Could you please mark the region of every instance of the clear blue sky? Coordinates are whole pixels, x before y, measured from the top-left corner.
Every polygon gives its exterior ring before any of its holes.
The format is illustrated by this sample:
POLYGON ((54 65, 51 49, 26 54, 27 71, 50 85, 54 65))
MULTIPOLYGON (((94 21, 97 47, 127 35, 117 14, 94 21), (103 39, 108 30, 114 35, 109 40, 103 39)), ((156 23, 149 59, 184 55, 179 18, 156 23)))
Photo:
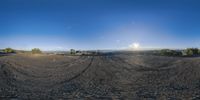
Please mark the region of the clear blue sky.
POLYGON ((196 47, 200 47, 200 0, 0 0, 0 48, 10 47, 18 49, 28 49, 36 47, 46 50, 63 50, 72 48, 79 49, 117 49, 128 48, 133 43, 139 43, 141 48, 177 48, 196 47))

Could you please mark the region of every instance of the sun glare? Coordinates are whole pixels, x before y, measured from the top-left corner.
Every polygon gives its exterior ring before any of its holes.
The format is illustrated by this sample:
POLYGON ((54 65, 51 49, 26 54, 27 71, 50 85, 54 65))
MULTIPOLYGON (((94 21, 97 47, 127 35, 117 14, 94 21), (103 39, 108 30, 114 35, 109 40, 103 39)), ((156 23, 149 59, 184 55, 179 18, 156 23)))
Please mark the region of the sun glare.
POLYGON ((135 49, 139 48, 139 43, 135 43, 133 44, 134 48, 137 48, 135 49))
POLYGON ((129 47, 133 49, 138 49, 140 46, 140 44, 135 42, 136 43, 132 43, 129 47))

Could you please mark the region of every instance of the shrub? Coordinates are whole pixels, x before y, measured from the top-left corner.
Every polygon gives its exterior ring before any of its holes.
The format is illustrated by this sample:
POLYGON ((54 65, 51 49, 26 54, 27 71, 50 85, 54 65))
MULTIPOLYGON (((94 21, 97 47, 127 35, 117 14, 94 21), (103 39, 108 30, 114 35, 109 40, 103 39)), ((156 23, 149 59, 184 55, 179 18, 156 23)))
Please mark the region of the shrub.
POLYGON ((175 56, 182 56, 182 52, 180 51, 178 51, 172 50, 172 55, 175 56))
POLYGON ((2 51, 5 53, 15 53, 15 50, 11 48, 6 48, 2 51))
POLYGON ((43 52, 38 48, 35 48, 33 49, 32 50, 32 54, 39 54, 43 52))
POLYGON ((172 50, 168 49, 163 49, 161 50, 160 51, 160 55, 165 56, 182 56, 182 55, 181 51, 172 50))
POLYGON ((162 49, 160 52, 160 54, 164 56, 165 55, 170 55, 170 52, 169 51, 171 50, 167 49, 162 49))

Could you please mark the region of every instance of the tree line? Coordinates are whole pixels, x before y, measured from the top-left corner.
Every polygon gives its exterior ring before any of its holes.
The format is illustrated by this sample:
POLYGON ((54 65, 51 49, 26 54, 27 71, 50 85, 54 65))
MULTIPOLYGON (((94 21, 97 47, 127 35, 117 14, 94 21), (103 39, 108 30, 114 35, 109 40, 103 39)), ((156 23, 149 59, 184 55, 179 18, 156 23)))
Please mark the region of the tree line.
POLYGON ((177 50, 163 49, 159 51, 159 54, 163 56, 200 56, 200 49, 196 48, 186 48, 188 49, 181 50, 177 50))
MULTIPOLYGON (((1 49, 1 53, 15 53, 20 52, 20 51, 10 48, 6 48, 2 50, 1 49)), ((32 54, 41 54, 43 52, 38 48, 33 48, 31 51, 32 54)))
MULTIPOLYGON (((157 52, 155 53, 160 55, 163 56, 200 56, 200 49, 196 48, 189 48, 182 50, 178 50, 164 49, 160 50, 157 52)), ((17 50, 15 50, 11 48, 6 48, 2 50, 0 50, 0 52, 5 53, 17 53, 17 50)), ((38 48, 33 48, 31 51, 32 54, 40 54, 43 52, 38 48)), ((78 52, 73 49, 71 49, 70 52, 70 54, 74 55, 78 52)))

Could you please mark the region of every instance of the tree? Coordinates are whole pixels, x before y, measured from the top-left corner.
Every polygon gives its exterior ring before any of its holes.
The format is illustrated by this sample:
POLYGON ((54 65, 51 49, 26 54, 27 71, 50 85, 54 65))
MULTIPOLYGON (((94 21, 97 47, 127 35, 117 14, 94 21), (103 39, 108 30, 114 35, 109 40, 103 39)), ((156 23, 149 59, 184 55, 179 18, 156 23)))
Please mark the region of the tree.
POLYGON ((38 48, 33 48, 32 50, 32 54, 39 54, 43 52, 38 48))
POLYGON ((200 48, 198 51, 198 55, 200 55, 200 48))
POLYGON ((14 52, 16 51, 11 48, 6 48, 2 51, 5 53, 16 53, 14 52))
POLYGON ((76 51, 74 49, 70 49, 70 53, 71 55, 75 55, 76 51))
POLYGON ((185 51, 186 55, 189 56, 197 56, 199 53, 199 49, 197 48, 187 48, 185 51))
POLYGON ((189 56, 193 56, 194 54, 192 50, 190 49, 187 50, 187 55, 189 56))

